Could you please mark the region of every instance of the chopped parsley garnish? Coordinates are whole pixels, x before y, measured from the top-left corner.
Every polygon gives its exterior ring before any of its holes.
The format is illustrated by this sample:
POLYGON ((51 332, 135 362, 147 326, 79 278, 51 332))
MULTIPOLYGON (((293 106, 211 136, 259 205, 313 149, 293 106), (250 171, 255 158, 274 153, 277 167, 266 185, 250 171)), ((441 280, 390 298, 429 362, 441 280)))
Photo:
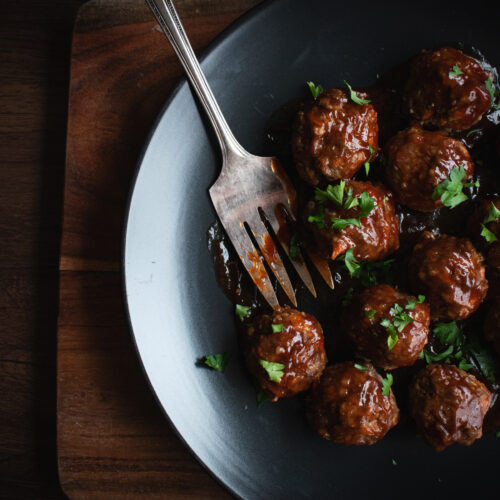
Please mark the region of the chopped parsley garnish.
POLYGON ((369 104, 372 101, 364 99, 358 97, 357 94, 352 88, 347 81, 344 80, 345 85, 348 87, 350 93, 350 97, 352 101, 359 105, 369 104))
POLYGON ((402 332, 405 327, 415 320, 407 314, 400 305, 396 303, 390 310, 393 315, 393 325, 397 328, 398 332, 402 332))
POLYGON ((332 202, 342 207, 347 210, 360 206, 360 215, 356 218, 343 218, 331 217, 332 227, 340 232, 348 226, 352 226, 361 227, 361 218, 368 216, 375 206, 375 201, 370 196, 368 192, 361 193, 360 198, 353 197, 352 186, 349 189, 345 197, 345 180, 336 185, 328 185, 324 191, 315 187, 315 200, 319 202, 316 214, 308 217, 308 222, 317 224, 319 229, 324 229, 326 226, 324 219, 324 207, 323 203, 328 202, 332 202))
POLYGON ((398 465, 395 459, 392 459, 392 463, 395 467, 396 466, 398 465))
MULTIPOLYGON (((479 132, 482 130, 480 129, 475 129, 471 130, 466 133, 466 137, 468 137, 473 134, 477 132, 479 132)), ((477 164, 477 161, 476 162, 477 164)))
POLYGON ((459 368, 465 371, 468 371, 471 367, 472 369, 472 365, 466 362, 466 360, 462 358, 463 359, 460 359, 458 366, 459 368))
POLYGON ((203 362, 209 367, 219 372, 224 373, 227 367, 229 360, 229 356, 226 352, 222 354, 207 355, 203 358, 203 362))
POLYGON ((357 227, 361 227, 360 219, 356 218, 350 218, 346 219, 338 218, 331 218, 333 228, 338 230, 341 231, 347 227, 352 225, 357 227))
POLYGON ((345 252, 344 256, 344 261, 345 265, 347 268, 351 277, 354 277, 354 275, 358 269, 359 269, 360 265, 356 258, 353 255, 353 249, 351 248, 345 252))
POLYGON ((378 310, 371 309, 366 311, 365 312, 365 316, 370 319, 374 317, 376 315, 377 311, 378 310))
POLYGON ((423 350, 425 360, 428 364, 437 362, 447 358, 453 353, 453 347, 451 344, 446 350, 441 353, 435 353, 425 350, 423 350))
POLYGON ((269 393, 261 388, 260 388, 257 393, 256 396, 257 407, 259 408, 263 403, 269 399, 269 393))
POLYGON ((498 239, 496 235, 491 230, 486 227, 486 224, 496 221, 500 218, 500 210, 498 210, 493 202, 492 202, 488 213, 484 219, 481 224, 481 235, 488 243, 492 243, 498 239))
POLYGON ((491 103, 490 101, 490 106, 494 108, 495 109, 500 109, 500 105, 494 105, 495 97, 496 95, 497 97, 499 93, 494 88, 491 78, 488 78, 484 83, 488 92, 490 95, 491 103))
POLYGON ((448 74, 450 78, 455 78, 458 76, 463 74, 463 73, 459 67, 455 64, 452 69, 448 74))
POLYGON ((495 382, 495 373, 496 369, 495 365, 495 361, 492 355, 479 341, 476 337, 471 337, 465 347, 465 349, 474 359, 477 363, 480 370, 486 379, 492 382, 495 382))
POLYGON ((395 327, 388 318, 383 318, 380 322, 380 323, 387 331, 388 332, 387 343, 389 351, 391 351, 394 347, 398 341, 398 336, 395 327))
POLYGON ((417 300, 414 299, 410 299, 405 307, 406 310, 412 310, 414 309, 416 304, 420 304, 424 302, 426 297, 423 295, 418 295, 418 296, 417 300))
POLYGON ((315 188, 315 197, 316 201, 322 202, 331 201, 342 207, 345 187, 345 181, 340 181, 340 183, 336 185, 327 185, 326 190, 322 190, 318 188, 315 188))
POLYGON ((353 296, 354 290, 351 286, 347 291, 343 298, 341 302, 341 304, 343 307, 347 307, 351 303, 353 296))
POLYGON ((314 99, 317 99, 318 97, 323 91, 324 90, 322 86, 320 85, 317 86, 311 81, 306 82, 306 83, 314 99))
POLYGON ((259 363, 266 371, 270 380, 277 383, 280 383, 282 376, 283 378, 285 365, 281 363, 269 362, 265 360, 259 359, 259 363))
POLYGON ((290 258, 295 261, 299 259, 300 252, 299 249, 299 237, 298 233, 294 233, 291 237, 290 239, 289 254, 290 258))
POLYGON ((499 438, 500 438, 500 431, 497 431, 496 433, 496 437, 499 438))
POLYGON ((373 155, 375 152, 375 151, 371 144, 368 144, 368 147, 370 154, 369 160, 364 163, 365 173, 367 177, 368 177, 370 169, 370 163, 372 160, 373 155))
POLYGON ((278 333, 283 331, 284 329, 284 325, 282 324, 272 324, 272 332, 274 333, 278 333))
POLYGON ((321 229, 325 229, 326 225, 324 221, 324 205, 322 204, 318 204, 316 214, 314 215, 310 215, 308 218, 308 222, 311 223, 316 223, 318 228, 321 229))
POLYGON ((237 304, 235 309, 236 315, 241 319, 239 320, 243 322, 245 318, 247 318, 250 308, 249 306, 245 306, 238 304, 237 304))
POLYGON ((443 205, 450 208, 454 208, 461 203, 469 198, 462 191, 463 187, 478 186, 478 182, 474 183, 465 183, 461 182, 466 178, 466 173, 462 164, 460 168, 454 167, 451 171, 449 177, 442 182, 437 186, 434 189, 432 197, 434 199, 440 198, 443 205))
POLYGON ((386 373, 386 377, 382 379, 382 394, 385 396, 389 396, 390 392, 390 389, 393 383, 393 375, 390 373, 386 373))
POLYGON ((455 321, 447 323, 441 322, 436 324, 433 329, 433 333, 443 345, 451 345, 459 347, 463 342, 463 335, 460 329, 455 321))
POLYGON ((368 370, 368 366, 367 368, 366 366, 356 363, 355 362, 354 367, 357 369, 361 371, 365 371, 368 370))
POLYGON ((375 200, 370 196, 368 192, 362 192, 360 196, 359 204, 360 206, 360 217, 363 218, 368 216, 375 207, 375 200))
POLYGON ((489 243, 492 243, 498 240, 495 234, 484 225, 484 223, 481 223, 481 231, 480 235, 489 243))
POLYGON ((500 218, 500 210, 498 210, 493 202, 491 202, 490 210, 489 211, 486 217, 483 221, 484 224, 495 221, 500 218))

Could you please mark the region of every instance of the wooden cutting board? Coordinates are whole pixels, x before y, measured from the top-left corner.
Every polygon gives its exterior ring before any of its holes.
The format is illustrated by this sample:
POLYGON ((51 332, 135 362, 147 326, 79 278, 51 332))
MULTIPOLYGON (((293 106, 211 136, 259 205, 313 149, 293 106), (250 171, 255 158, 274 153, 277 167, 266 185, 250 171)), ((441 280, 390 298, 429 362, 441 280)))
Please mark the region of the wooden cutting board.
MULTIPOLYGON (((142 147, 156 116, 182 72, 175 55, 142 0, 92 0, 81 8, 76 22, 72 46, 62 240, 60 263, 57 382, 58 454, 60 481, 66 494, 73 499, 135 498, 224 498, 229 496, 196 461, 170 427, 156 403, 140 367, 127 326, 122 296, 120 266, 122 228, 126 201, 133 171, 142 147)), ((223 29, 246 10, 256 4, 258 0, 179 0, 175 3, 197 53, 223 29)))

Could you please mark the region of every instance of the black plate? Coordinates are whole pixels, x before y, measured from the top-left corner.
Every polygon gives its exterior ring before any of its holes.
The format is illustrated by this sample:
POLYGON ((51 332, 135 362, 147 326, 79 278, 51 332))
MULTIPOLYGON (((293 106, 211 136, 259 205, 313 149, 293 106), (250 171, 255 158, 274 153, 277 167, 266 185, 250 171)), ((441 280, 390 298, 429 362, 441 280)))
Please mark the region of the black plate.
MULTIPOLYGON (((232 306, 216 284, 212 263, 206 244, 206 229, 216 218, 207 190, 218 176, 220 161, 218 146, 199 109, 189 87, 183 80, 162 110, 140 162, 130 201, 124 251, 124 275, 130 321, 137 348, 153 390, 176 430, 200 461, 235 494, 244 498, 322 498, 351 499, 392 497, 419 498, 461 498, 494 485, 500 440, 489 434, 471 447, 451 447, 438 455, 408 430, 396 428, 376 446, 347 448, 324 441, 310 429, 304 419, 300 399, 290 399, 256 408, 254 391, 240 362, 232 318, 232 306), (233 358, 225 375, 194 366, 196 359, 205 354, 229 351, 233 358)), ((478 47, 495 66, 500 66, 500 30, 487 24, 487 14, 496 15, 484 1, 462 6, 455 2, 390 3, 277 0, 252 10, 219 37, 205 54, 202 66, 235 136, 251 153, 262 154, 266 119, 283 103, 304 94, 304 81, 311 80, 330 87, 339 86, 344 78, 356 88, 373 83, 377 73, 382 73, 426 48, 458 41, 478 47)))

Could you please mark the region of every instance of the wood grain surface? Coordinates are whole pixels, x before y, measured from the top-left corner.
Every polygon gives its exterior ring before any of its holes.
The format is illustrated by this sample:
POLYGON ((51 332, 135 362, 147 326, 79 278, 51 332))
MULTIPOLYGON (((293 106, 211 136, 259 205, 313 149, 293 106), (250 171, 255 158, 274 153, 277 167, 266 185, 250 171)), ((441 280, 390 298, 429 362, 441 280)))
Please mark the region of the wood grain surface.
MULTIPOLYGON (((141 1, 93 0, 79 10, 72 44, 60 274, 57 375, 57 416, 59 475, 63 490, 71 498, 224 498, 229 496, 200 466, 173 432, 156 404, 139 365, 125 321, 119 268, 124 210, 131 179, 140 151, 155 118, 181 73, 181 67, 167 42, 141 1)), ((190 0, 176 3, 194 48, 198 51, 244 11, 259 2, 250 0, 214 1, 190 0)))

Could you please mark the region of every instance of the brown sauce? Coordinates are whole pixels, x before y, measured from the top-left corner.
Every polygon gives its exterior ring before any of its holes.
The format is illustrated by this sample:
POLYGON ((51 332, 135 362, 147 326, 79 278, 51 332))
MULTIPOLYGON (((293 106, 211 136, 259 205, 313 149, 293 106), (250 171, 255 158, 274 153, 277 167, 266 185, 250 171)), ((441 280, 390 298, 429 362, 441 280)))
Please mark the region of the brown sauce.
MULTIPOLYGON (((500 161, 497 142, 500 138, 500 111, 491 109, 471 130, 451 134, 468 147, 476 167, 474 178, 480 180, 480 187, 463 189, 470 199, 452 210, 443 208, 431 213, 418 212, 396 205, 401 225, 399 250, 390 257, 395 261, 385 270, 380 269, 376 272, 379 283, 389 283, 408 291, 408 260, 413 246, 424 230, 435 230, 456 236, 466 236, 466 222, 478 202, 484 198, 500 195, 500 161)), ((276 252, 281 253, 296 294, 299 308, 315 316, 323 327, 329 364, 354 359, 354 349, 340 329, 339 320, 342 303, 351 288, 355 291, 363 288, 360 280, 351 279, 342 261, 329 263, 335 285, 332 291, 306 256, 306 260, 318 294, 315 300, 302 283, 287 258, 269 239, 264 250, 272 256, 276 252)), ((212 255, 217 283, 232 303, 251 306, 251 317, 270 310, 245 271, 219 223, 215 222, 207 232, 208 245, 212 255)), ((379 77, 374 85, 360 90, 367 93, 378 114, 380 150, 396 132, 409 126, 410 122, 402 111, 401 98, 409 67, 407 62, 379 77)), ((298 203, 310 193, 312 188, 299 180, 293 165, 290 142, 291 128, 294 116, 304 100, 310 98, 304 85, 304 96, 287 103, 273 113, 264 132, 266 138, 264 155, 278 157, 277 170, 286 172, 298 194, 298 203)), ((473 365, 469 372, 485 383, 492 393, 492 405, 486 417, 485 426, 486 431, 500 428, 500 383, 487 381, 471 357, 466 360, 473 365)), ((408 386, 412 376, 426 364, 419 360, 414 366, 394 370, 394 391, 402 413, 402 422, 408 420, 406 406, 408 386)), ((478 311, 465 321, 458 322, 466 337, 476 335, 487 345, 482 338, 482 327, 488 301, 488 297, 478 311)), ((358 180, 384 183, 380 156, 371 162, 369 177, 362 168, 353 178, 358 180)), ((288 243, 295 231, 284 211, 277 207, 276 213, 280 226, 277 240, 288 243)), ((487 268, 490 290, 500 290, 500 276, 487 268)), ((497 76, 495 71, 476 49, 460 47, 465 52, 477 58, 497 76)), ((249 256, 254 264, 254 271, 258 279, 262 278, 263 263, 258 255, 249 256)), ((287 298, 272 276, 273 284, 281 305, 290 304, 287 298)), ((430 335, 430 348, 437 352, 443 351, 443 347, 430 335)), ((319 82, 328 85, 336 82, 319 82)))

